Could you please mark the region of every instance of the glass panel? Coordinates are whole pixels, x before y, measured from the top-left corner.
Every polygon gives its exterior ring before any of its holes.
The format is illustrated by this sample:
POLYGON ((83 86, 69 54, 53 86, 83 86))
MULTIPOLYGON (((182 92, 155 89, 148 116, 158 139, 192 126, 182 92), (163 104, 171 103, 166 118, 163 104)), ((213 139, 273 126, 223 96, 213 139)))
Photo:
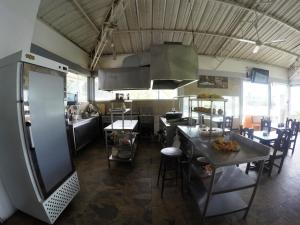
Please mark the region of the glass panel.
POLYGON ((271 109, 270 111, 271 121, 277 124, 278 123, 284 123, 288 114, 288 86, 287 84, 273 83, 271 85, 271 109))
POLYGON ((99 87, 99 81, 97 76, 94 80, 95 88, 94 87, 95 93, 95 100, 98 101, 104 101, 111 100, 115 98, 114 94, 112 92, 100 90, 98 89, 99 87))
POLYGON ((172 89, 170 90, 158 90, 159 98, 160 99, 172 99, 178 95, 178 89, 172 89))
POLYGON ((100 90, 98 88, 98 79, 96 76, 95 81, 95 100, 98 101, 103 101, 115 99, 115 95, 116 93, 120 93, 124 94, 125 99, 126 98, 128 93, 129 95, 131 100, 154 100, 161 99, 159 100, 168 99, 172 99, 178 95, 178 91, 177 89, 167 90, 122 90, 110 91, 112 92, 100 90))
POLYGON ((243 81, 243 118, 247 115, 256 116, 267 116, 268 114, 268 86, 267 84, 263 84, 253 83, 247 81, 243 81))
POLYGON ((300 120, 300 107, 299 100, 300 90, 300 86, 292 86, 290 89, 290 117, 294 118, 295 119, 300 120))
POLYGON ((32 125, 32 134, 35 147, 34 151, 41 176, 47 192, 49 191, 65 178, 65 177, 73 171, 67 140, 64 113, 64 82, 63 77, 33 72, 29 72, 29 89, 28 96, 32 125))
POLYGON ((87 78, 86 76, 73 73, 69 72, 67 75, 67 93, 72 94, 77 94, 79 103, 80 102, 86 102, 88 97, 87 90, 87 78))

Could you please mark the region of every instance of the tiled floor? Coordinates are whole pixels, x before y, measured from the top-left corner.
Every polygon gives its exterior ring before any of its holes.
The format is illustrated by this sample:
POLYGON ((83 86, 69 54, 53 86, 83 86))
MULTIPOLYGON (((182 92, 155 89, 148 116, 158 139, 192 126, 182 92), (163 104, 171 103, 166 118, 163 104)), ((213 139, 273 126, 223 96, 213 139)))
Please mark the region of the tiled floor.
MULTIPOLYGON (((107 225, 111 224, 122 225, 137 225, 146 224, 169 225, 192 225, 201 224, 198 210, 188 193, 183 198, 178 187, 166 187, 164 199, 160 199, 160 191, 156 186, 156 180, 158 168, 160 144, 143 141, 139 148, 135 163, 133 167, 127 164, 112 163, 112 168, 108 169, 102 143, 97 143, 81 151, 76 157, 76 164, 81 186, 80 194, 74 200, 57 221, 57 225, 73 224, 78 225, 107 225)), ((242 220, 243 213, 238 213, 207 220, 205 224, 236 225, 300 225, 300 151, 300 144, 295 149, 295 156, 287 156, 281 175, 274 173, 270 179, 266 174, 263 176, 247 220, 242 220)), ((45 224, 18 211, 14 216, 7 221, 4 225, 30 225, 45 224)))

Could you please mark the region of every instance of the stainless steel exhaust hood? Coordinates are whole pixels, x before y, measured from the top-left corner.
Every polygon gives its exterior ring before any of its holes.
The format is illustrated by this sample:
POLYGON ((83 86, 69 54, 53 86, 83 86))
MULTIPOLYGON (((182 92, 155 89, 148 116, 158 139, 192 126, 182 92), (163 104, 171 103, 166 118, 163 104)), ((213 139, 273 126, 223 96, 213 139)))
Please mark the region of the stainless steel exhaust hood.
POLYGON ((151 84, 150 79, 149 67, 130 67, 128 68, 120 68, 102 69, 98 71, 99 83, 99 87, 97 87, 101 90, 105 90, 109 91, 114 90, 119 90, 142 89, 149 89, 151 84))
POLYGON ((175 44, 166 44, 162 45, 156 45, 151 47, 150 75, 152 82, 152 89, 174 89, 183 86, 192 82, 197 79, 198 67, 198 57, 195 51, 191 46, 187 46, 175 44))

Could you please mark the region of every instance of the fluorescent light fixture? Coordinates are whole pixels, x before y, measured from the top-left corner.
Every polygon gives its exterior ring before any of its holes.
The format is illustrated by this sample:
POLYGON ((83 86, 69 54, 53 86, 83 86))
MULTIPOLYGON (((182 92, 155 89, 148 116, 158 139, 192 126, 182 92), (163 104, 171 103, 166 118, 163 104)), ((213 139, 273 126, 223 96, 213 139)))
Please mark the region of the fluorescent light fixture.
POLYGON ((251 40, 245 39, 236 39, 239 41, 247 43, 256 44, 256 42, 251 40))
POLYGON ((259 50, 261 46, 260 45, 256 45, 254 49, 253 48, 253 53, 256 54, 259 50))

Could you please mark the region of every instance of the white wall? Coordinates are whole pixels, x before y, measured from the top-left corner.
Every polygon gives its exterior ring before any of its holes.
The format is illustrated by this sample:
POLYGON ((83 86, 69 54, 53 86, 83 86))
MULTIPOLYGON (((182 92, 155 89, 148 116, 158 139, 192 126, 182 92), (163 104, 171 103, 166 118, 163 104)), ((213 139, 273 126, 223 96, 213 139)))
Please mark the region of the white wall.
MULTIPOLYGON (((270 74, 270 78, 283 80, 286 81, 288 80, 288 70, 285 68, 262 63, 253 62, 253 61, 235 59, 231 58, 227 58, 217 69, 217 71, 224 71, 236 73, 240 73, 245 74, 248 68, 256 67, 264 69, 269 70, 270 74)), ((217 66, 219 63, 216 58, 207 56, 199 56, 199 69, 214 70, 217 66)))
POLYGON ((84 68, 88 69, 89 61, 89 55, 84 51, 80 48, 64 37, 49 26, 43 22, 38 19, 35 22, 35 27, 32 42, 33 43, 53 53, 70 61, 79 65, 84 68))
POLYGON ((39 5, 40 0, 28 0, 24 1, 16 0, 0 0, 0 26, 1 30, 0 39, 0 58, 7 56, 23 49, 26 51, 29 51, 33 33, 35 20, 39 5))
MULTIPOLYGON (((0 0, 0 26, 1 30, 0 39, 0 58, 10 55, 21 50, 30 51, 31 42, 33 34, 35 22, 40 0, 28 0, 24 1, 16 0, 0 0)), ((12 205, 8 197, 1 181, 0 182, 0 221, 2 221, 9 217, 15 210, 12 205)))

